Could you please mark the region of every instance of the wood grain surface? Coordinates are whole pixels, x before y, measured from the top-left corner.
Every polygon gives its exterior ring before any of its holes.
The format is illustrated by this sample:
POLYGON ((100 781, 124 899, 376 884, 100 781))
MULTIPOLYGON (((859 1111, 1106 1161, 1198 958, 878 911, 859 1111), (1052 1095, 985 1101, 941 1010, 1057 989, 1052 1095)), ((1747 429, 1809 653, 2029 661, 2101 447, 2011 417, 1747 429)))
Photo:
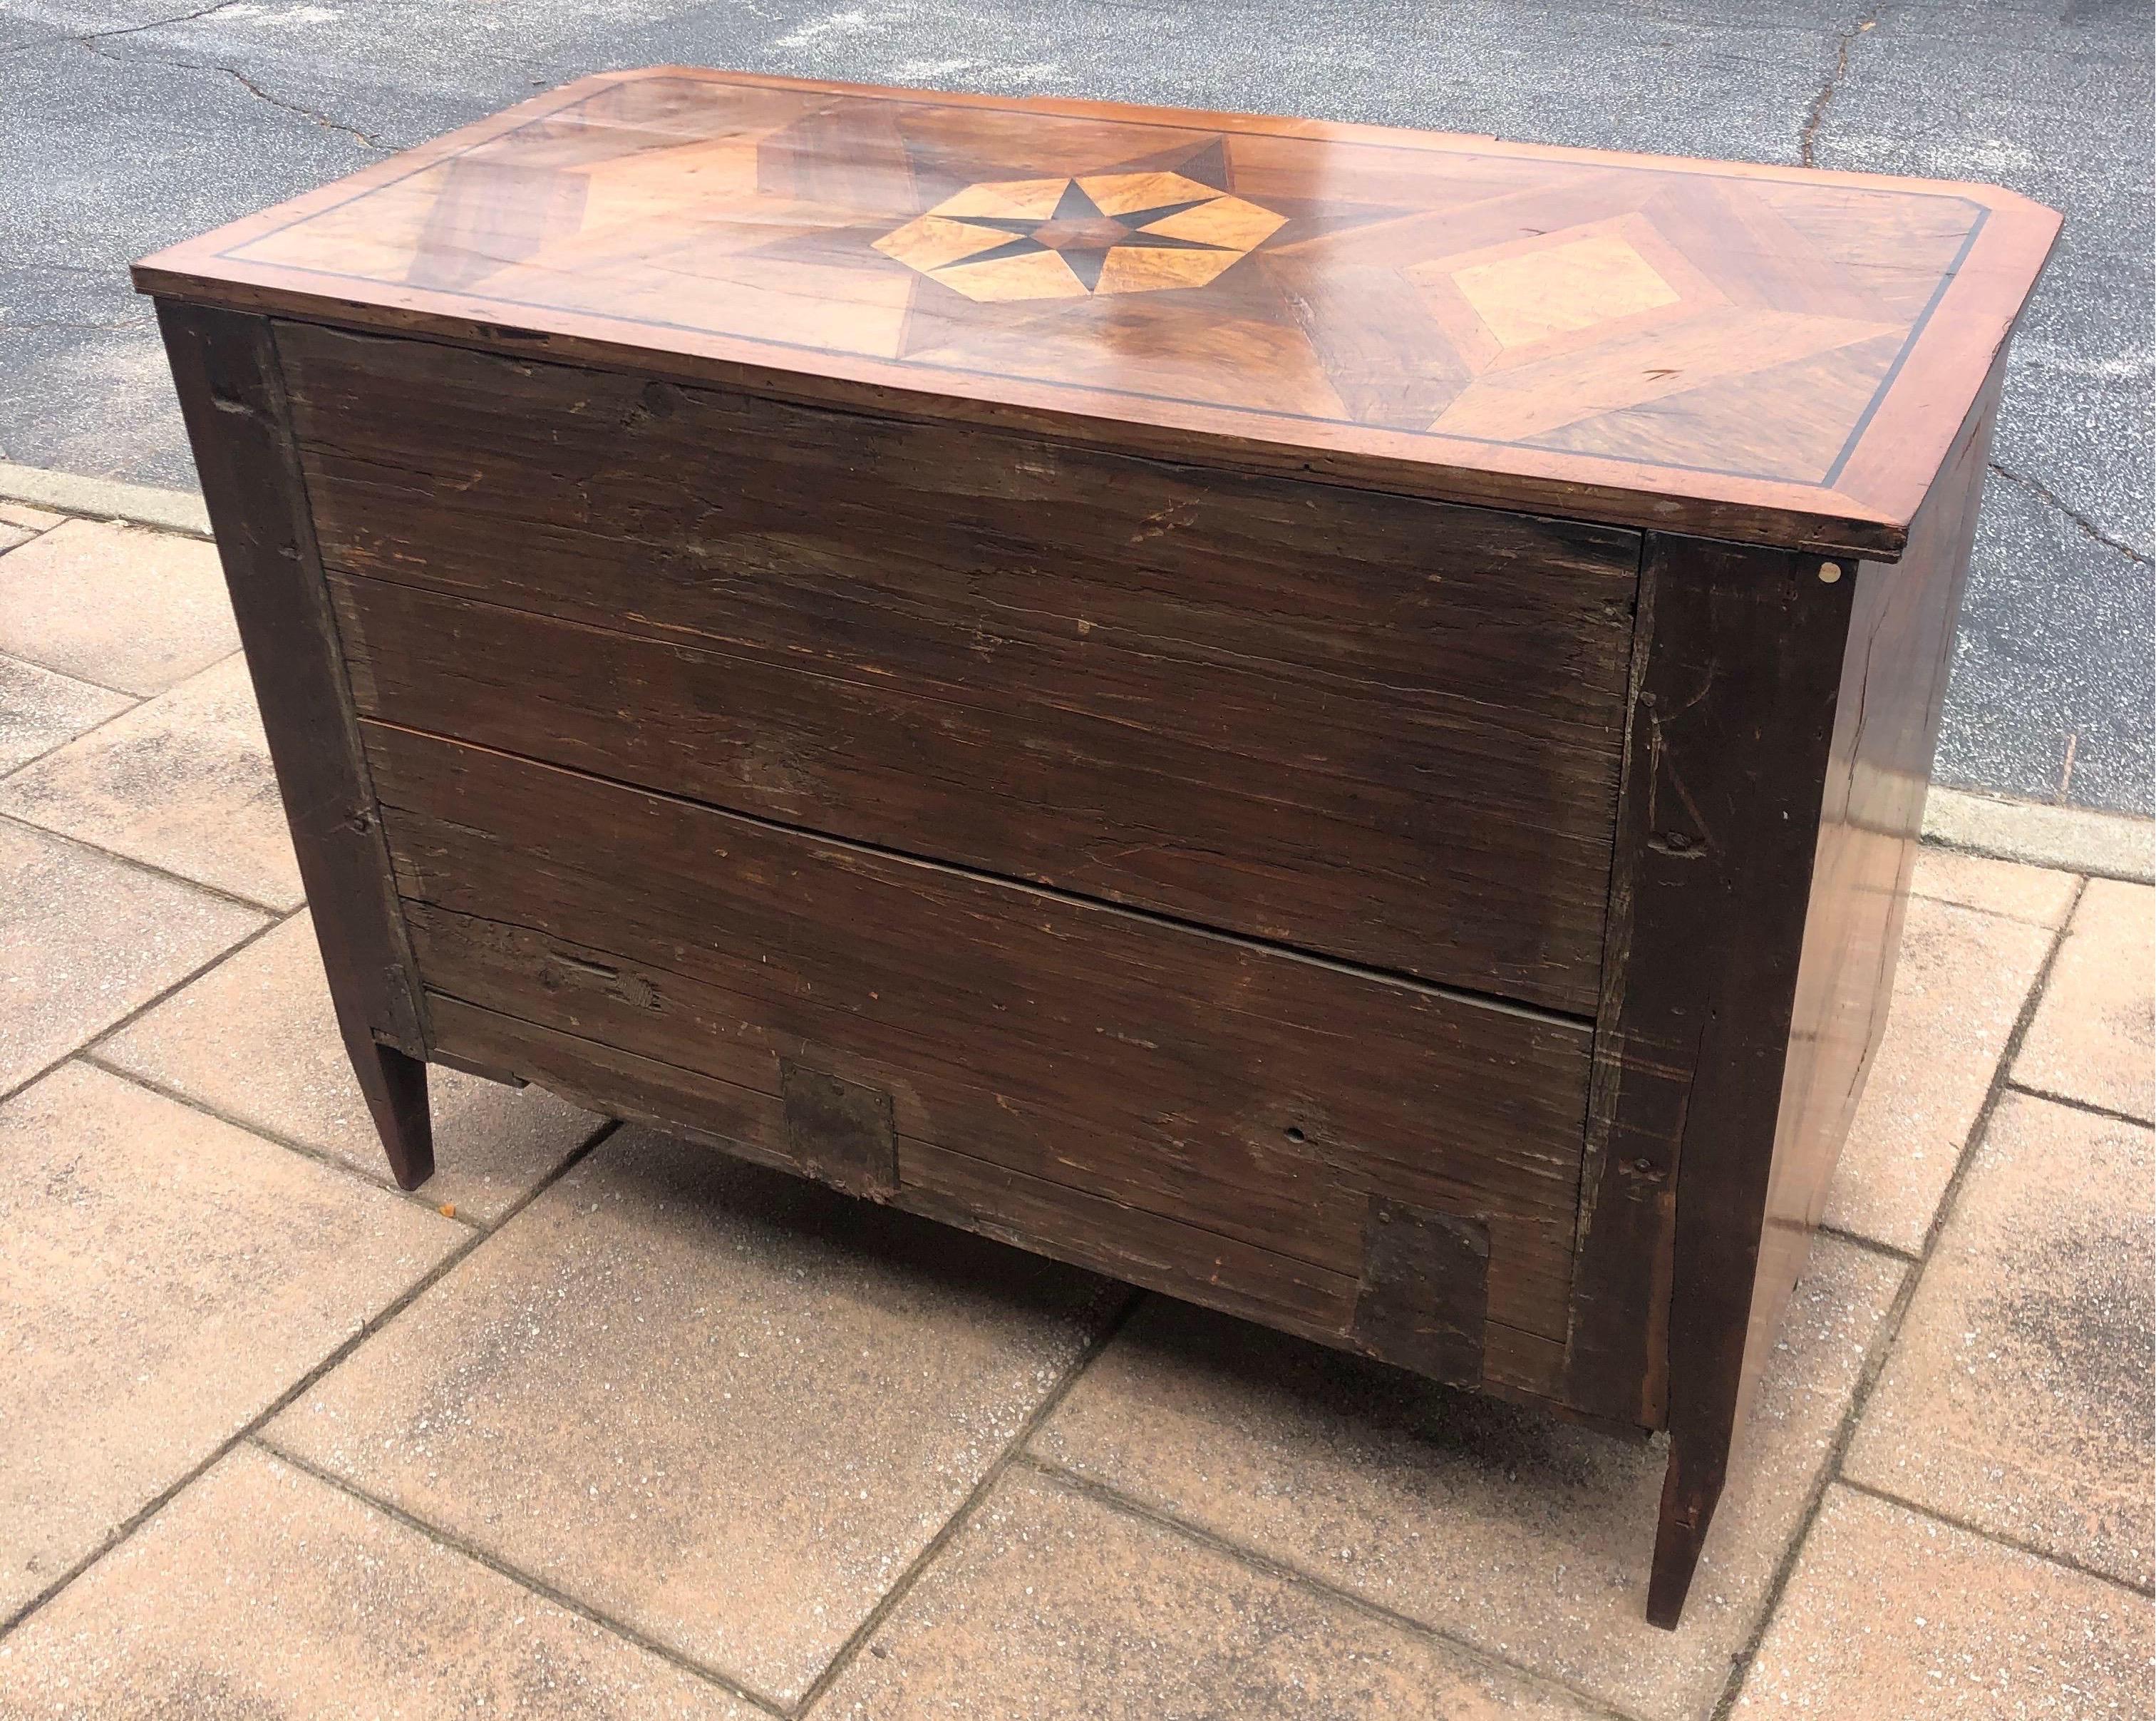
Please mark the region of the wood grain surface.
POLYGON ((1674 1624, 1724 1482, 1763 1230, 1831 738, 1837 718, 1854 582, 1823 579, 1818 557, 1655 537, 1643 573, 1640 652, 1595 1063, 1565 1397, 1584 1408, 1671 1431, 1671 1445, 1648 1616, 1674 1624))
POLYGON ((280 333, 313 499, 360 705, 367 714, 788 822, 1588 1016, 1596 994, 1638 552, 1635 535, 1067 450, 945 427, 903 425, 398 342, 289 326, 280 333))
POLYGON ((674 67, 590 78, 136 265, 144 290, 439 336, 921 417, 998 422, 1231 465, 1317 472, 1348 483, 1719 537, 1893 554, 2050 249, 2058 217, 1999 188, 1574 151, 1311 121, 865 88, 674 67))
POLYGON ((1744 1361, 1732 1426, 1740 1429, 1824 1210, 1830 1182, 1887 1023, 1908 891, 1952 660, 1956 624, 1979 518, 2005 362, 1998 362, 1931 499, 1918 516, 1900 566, 1866 563, 1845 571, 1856 583, 1823 799, 1744 1361))
POLYGON ((398 906, 291 429, 290 408, 269 319, 208 307, 162 303, 159 322, 203 488, 344 1045, 398 1184, 411 1189, 432 1174, 434 1158, 420 1007, 398 906))
POLYGON ((1128 912, 831 841, 482 748, 363 722, 421 978, 429 991, 758 1093, 779 1092, 782 1058, 891 1097, 900 1143, 926 1143, 1352 1277, 1359 1271, 1370 1194, 1486 1220, 1491 1235, 1490 1318, 1554 1340, 1567 1320, 1589 1036, 1584 1026, 1133 916, 1128 912))

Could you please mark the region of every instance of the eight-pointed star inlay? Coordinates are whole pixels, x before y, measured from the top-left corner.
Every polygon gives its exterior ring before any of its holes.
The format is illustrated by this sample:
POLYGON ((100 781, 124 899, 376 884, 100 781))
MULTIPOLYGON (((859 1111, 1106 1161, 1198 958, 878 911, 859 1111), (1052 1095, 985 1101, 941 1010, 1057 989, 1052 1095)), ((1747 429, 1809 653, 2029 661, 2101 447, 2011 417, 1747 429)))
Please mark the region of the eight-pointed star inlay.
POLYGON ((1050 179, 983 182, 969 186, 875 242, 877 249, 968 297, 981 301, 1077 296, 1200 286, 1209 283, 1281 227, 1286 218, 1175 172, 1143 172, 1050 179))

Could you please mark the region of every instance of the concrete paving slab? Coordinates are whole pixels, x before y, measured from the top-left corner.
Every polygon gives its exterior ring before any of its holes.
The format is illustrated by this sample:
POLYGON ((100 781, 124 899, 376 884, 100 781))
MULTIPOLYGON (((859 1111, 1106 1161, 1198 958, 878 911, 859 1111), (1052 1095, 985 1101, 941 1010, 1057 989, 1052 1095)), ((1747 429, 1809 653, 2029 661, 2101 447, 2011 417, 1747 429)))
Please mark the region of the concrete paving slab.
POLYGON ((61 522, 63 516, 13 501, 0 501, 0 552, 4 552, 33 539, 61 522))
POLYGON ((132 484, 0 461, 0 522, 8 521, 12 512, 40 515, 49 527, 70 516, 145 525, 205 539, 212 536, 206 506, 199 491, 132 484))
POLYGON ((817 1721, 998 1721, 1022 1716, 1028 1721, 1296 1721, 1321 1717, 1348 1721, 1584 1721, 1606 1713, 1440 1641, 1407 1631, 1332 1597, 1252 1568, 1224 1550, 1027 1470, 1004 1477, 931 1572, 913 1589, 811 1713, 817 1721))
POLYGON ((2070 872, 1928 846, 1918 850, 1909 887, 1913 894, 2053 929, 2062 924, 2073 903, 2080 880, 2070 872))
POLYGON ((449 1220, 104 1071, 71 1062, 0 1105, 0 1620, 28 1603, 234 1435, 470 1235, 449 1220))
POLYGON ((1917 897, 1908 905, 1888 1023, 1830 1189, 1825 1217, 1829 1225, 1913 1255, 1920 1251, 1991 1086, 1994 1073, 2054 939, 2050 928, 1917 897))
POLYGON ((13 771, 122 712, 134 702, 131 696, 74 680, 0 653, 0 777, 13 771))
POLYGON ((2156 820, 2143 815, 2099 812, 2080 807, 2007 799, 1944 788, 1934 783, 1927 794, 1923 829, 1924 839, 1953 849, 2086 876, 2104 876, 2146 883, 2156 881, 2156 820))
POLYGON ((4 1093, 107 1029, 263 926, 267 917, 239 905, 151 873, 59 837, 0 819, 0 947, 8 959, 0 965, 0 1093, 4 1093))
POLYGON ((305 892, 244 660, 234 654, 0 782, 0 812, 283 912, 299 907, 305 892))
POLYGON ((518 1721, 750 1721, 762 1711, 254 1446, 242 1446, 219 1461, 135 1536, 0 1645, 0 1721, 128 1721, 151 1715, 299 1721, 338 1716, 444 1721, 479 1715, 518 1721))
MULTIPOLYGON (((228 1117, 332 1156, 377 1181, 389 1180, 386 1158, 340 1039, 311 918, 302 912, 151 1010, 99 1048, 99 1061, 182 1094, 228 1117)), ((430 1201, 451 1205, 459 1217, 490 1224, 551 1174, 604 1122, 536 1087, 519 1090, 436 1066, 429 1071, 438 1169, 423 1192, 430 1201)))
POLYGON ((1451 1393, 1409 1376, 1164 1300, 1150 1300, 1079 1381, 1032 1443, 1040 1458, 1604 1701, 1641 1721, 1694 1721, 1711 1713, 1762 1613, 1778 1564, 1798 1533, 1870 1345, 1903 1272, 1885 1256, 1825 1240, 1796 1294, 1678 1632, 1666 1635, 1645 1624, 1643 1603, 1666 1449, 1659 1442, 1627 1442, 1491 1400, 1451 1393))
POLYGON ((159 693, 237 650, 239 644, 214 547, 199 540, 118 523, 71 520, 0 557, 0 650, 74 678, 139 696, 159 693))
POLYGON ((1846 1462, 1848 1476, 1931 1511, 2141 1586, 2156 1585, 2156 1138, 2148 1130, 2035 1098, 2009 1094, 1994 1117, 1913 1299, 1846 1462))
POLYGON ((2081 897, 2031 1027, 2016 1056, 2011 1074, 2016 1083, 2147 1120, 2156 1117, 2156 887, 2095 879, 2081 897))
POLYGON ((1836 1486, 1803 1549, 1787 1594, 1742 1689, 1732 1721, 1808 1716, 1834 1721, 2138 1721, 2156 1707, 2148 1651, 2148 1603, 2141 1596, 1887 1503, 1836 1486))
POLYGON ((1113 1288, 1070 1271, 639 1129, 613 1135, 271 1426, 270 1441, 782 1704, 796 1701, 1026 1425, 1121 1300, 1113 1288))

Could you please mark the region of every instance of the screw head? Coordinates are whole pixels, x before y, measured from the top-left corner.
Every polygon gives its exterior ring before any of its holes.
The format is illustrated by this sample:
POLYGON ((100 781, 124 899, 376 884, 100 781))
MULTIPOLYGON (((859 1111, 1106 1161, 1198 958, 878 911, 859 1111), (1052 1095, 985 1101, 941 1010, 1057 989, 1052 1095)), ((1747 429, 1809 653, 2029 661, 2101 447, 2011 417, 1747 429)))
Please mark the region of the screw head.
POLYGON ((1819 578, 1822 583, 1830 584, 1837 582, 1842 578, 1843 569, 1839 563, 1830 561, 1822 563, 1819 572, 1819 578))

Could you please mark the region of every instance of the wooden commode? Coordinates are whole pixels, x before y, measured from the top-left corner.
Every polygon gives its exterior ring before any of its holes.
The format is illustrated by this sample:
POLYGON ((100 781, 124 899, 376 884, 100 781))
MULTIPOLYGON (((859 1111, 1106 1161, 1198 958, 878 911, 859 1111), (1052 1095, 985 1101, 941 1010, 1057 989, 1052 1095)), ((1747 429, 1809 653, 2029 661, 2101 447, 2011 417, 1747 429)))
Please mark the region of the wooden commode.
POLYGON ((1673 1624, 1882 1022, 2008 337, 2058 228, 2053 213, 1994 188, 1587 152, 1314 122, 869 89, 665 68, 591 78, 136 265, 158 308, 348 1046, 401 1184, 429 1175, 426 1063, 515 1078, 1023 1246, 1424 1374, 1671 1441, 1647 1613, 1673 1624))

